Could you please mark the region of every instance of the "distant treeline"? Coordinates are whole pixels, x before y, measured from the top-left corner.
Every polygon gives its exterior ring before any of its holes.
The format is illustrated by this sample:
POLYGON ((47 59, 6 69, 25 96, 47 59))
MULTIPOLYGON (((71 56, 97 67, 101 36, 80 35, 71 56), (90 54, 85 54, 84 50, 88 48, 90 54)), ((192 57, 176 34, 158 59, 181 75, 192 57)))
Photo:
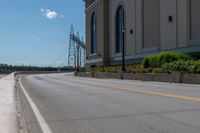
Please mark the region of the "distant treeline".
POLYGON ((17 71, 65 71, 74 70, 73 68, 65 67, 49 67, 51 66, 47 67, 43 67, 31 66, 15 66, 4 64, 0 64, 0 74, 7 74, 17 71))

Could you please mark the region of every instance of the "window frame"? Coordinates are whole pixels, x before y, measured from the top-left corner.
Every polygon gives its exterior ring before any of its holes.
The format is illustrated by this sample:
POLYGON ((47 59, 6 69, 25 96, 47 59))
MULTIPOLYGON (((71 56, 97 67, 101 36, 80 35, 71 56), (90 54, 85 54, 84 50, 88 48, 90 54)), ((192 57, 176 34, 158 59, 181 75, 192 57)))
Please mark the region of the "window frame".
POLYGON ((115 23, 115 53, 118 54, 122 53, 122 46, 125 45, 125 40, 122 39, 124 39, 123 37, 123 33, 122 31, 124 27, 125 29, 126 25, 125 20, 126 22, 125 13, 125 9, 123 5, 119 5, 116 12, 115 23), (124 45, 123 43, 124 41, 124 45))
POLYGON ((97 17, 96 12, 93 12, 91 16, 91 54, 93 54, 97 53, 97 17))

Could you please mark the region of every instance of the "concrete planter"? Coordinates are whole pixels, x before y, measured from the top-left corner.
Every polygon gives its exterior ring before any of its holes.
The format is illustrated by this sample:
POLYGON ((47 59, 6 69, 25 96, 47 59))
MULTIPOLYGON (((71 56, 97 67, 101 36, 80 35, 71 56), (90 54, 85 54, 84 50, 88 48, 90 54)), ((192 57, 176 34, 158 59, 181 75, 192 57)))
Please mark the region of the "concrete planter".
POLYGON ((83 77, 94 77, 94 73, 92 72, 74 72, 75 77, 76 76, 83 77))
POLYGON ((84 77, 91 77, 105 79, 109 78, 114 79, 122 79, 133 80, 150 81, 164 82, 179 83, 199 84, 200 84, 200 74, 186 74, 183 72, 175 72, 171 74, 162 74, 144 73, 93 73, 89 72, 85 73, 77 73, 76 71, 75 75, 77 76, 84 77))
POLYGON ((153 79, 153 75, 152 74, 138 73, 124 73, 123 75, 123 79, 134 80, 139 80, 148 81, 152 81, 153 79))
POLYGON ((107 78, 107 74, 105 73, 94 73, 94 77, 96 78, 105 79, 107 78))
POLYGON ((182 83, 196 84, 200 84, 200 74, 183 74, 182 77, 182 83))
POLYGON ((97 78, 101 78, 106 79, 107 78, 118 79, 122 79, 122 74, 120 73, 94 73, 94 77, 97 78))
POLYGON ((123 76, 124 79, 135 80, 150 81, 166 82, 171 82, 178 83, 180 82, 179 75, 180 74, 157 74, 141 73, 124 73, 123 76))

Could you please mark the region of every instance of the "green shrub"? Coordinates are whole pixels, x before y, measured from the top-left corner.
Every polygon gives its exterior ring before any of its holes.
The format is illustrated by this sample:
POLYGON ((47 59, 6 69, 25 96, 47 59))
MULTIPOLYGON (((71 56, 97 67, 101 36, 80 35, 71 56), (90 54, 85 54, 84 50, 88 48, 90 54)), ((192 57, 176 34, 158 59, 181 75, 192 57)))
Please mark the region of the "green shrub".
POLYGON ((175 71, 188 71, 189 68, 188 68, 190 65, 189 66, 190 62, 191 61, 186 61, 181 60, 173 62, 169 63, 165 63, 167 64, 162 65, 162 68, 169 73, 171 73, 175 71))
POLYGON ((142 68, 144 67, 140 64, 134 64, 132 65, 128 65, 127 68, 142 68))
POLYGON ((112 66, 114 67, 107 67, 103 68, 105 69, 105 72, 110 73, 117 73, 121 71, 121 68, 116 66, 112 66))
POLYGON ((104 67, 96 67, 94 70, 94 72, 105 72, 105 71, 104 67))
POLYGON ((200 60, 196 61, 191 62, 191 64, 189 68, 189 72, 195 74, 200 74, 200 60))
POLYGON ((88 71, 93 72, 97 71, 95 70, 97 69, 93 67, 88 71))
POLYGON ((153 68, 147 68, 147 73, 153 73, 153 68))
POLYGON ((195 52, 197 53, 191 53, 190 56, 195 60, 200 60, 200 52, 195 52))
POLYGON ((83 67, 82 66, 79 70, 79 72, 86 72, 86 69, 83 67))
POLYGON ((152 71, 152 73, 169 73, 165 70, 167 69, 159 68, 153 68, 152 71))
POLYGON ((169 52, 161 52, 161 53, 154 55, 149 56, 144 59, 142 63, 144 68, 160 68, 163 64, 168 63, 175 61, 182 60, 189 60, 192 58, 188 55, 183 53, 169 52))
POLYGON ((106 73, 116 73, 121 71, 121 67, 117 66, 111 66, 109 67, 93 67, 89 69, 87 69, 87 72, 91 72, 100 73, 108 72, 106 73))
POLYGON ((90 68, 86 68, 88 67, 85 68, 86 72, 92 72, 92 69, 90 68))
POLYGON ((144 58, 144 59, 142 63, 143 67, 145 68, 149 68, 150 67, 150 63, 149 58, 151 57, 148 57, 144 58))
POLYGON ((148 71, 148 69, 142 68, 127 68, 127 72, 130 73, 147 73, 148 71))
POLYGON ((158 56, 159 57, 160 56, 154 55, 152 56, 150 56, 149 59, 150 67, 155 68, 156 67, 160 67, 161 66, 159 60, 158 56))
POLYGON ((177 71, 183 71, 194 74, 200 74, 200 60, 194 61, 195 60, 190 60, 186 61, 184 60, 181 60, 173 62, 169 63, 165 63, 167 64, 162 65, 162 69, 164 69, 167 73, 171 73, 177 71))
POLYGON ((127 69, 126 69, 128 73, 147 73, 148 71, 149 70, 145 68, 140 64, 135 64, 127 66, 127 69))

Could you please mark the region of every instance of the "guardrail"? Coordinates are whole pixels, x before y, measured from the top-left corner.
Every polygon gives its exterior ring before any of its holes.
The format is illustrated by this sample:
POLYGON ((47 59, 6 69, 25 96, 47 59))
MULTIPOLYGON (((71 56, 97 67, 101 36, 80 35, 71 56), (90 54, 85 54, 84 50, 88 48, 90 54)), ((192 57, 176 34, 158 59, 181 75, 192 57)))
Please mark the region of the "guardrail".
POLYGON ((75 70, 71 69, 73 70, 63 71, 18 71, 14 72, 15 77, 16 76, 20 74, 47 74, 60 73, 64 73, 75 72, 75 70))

